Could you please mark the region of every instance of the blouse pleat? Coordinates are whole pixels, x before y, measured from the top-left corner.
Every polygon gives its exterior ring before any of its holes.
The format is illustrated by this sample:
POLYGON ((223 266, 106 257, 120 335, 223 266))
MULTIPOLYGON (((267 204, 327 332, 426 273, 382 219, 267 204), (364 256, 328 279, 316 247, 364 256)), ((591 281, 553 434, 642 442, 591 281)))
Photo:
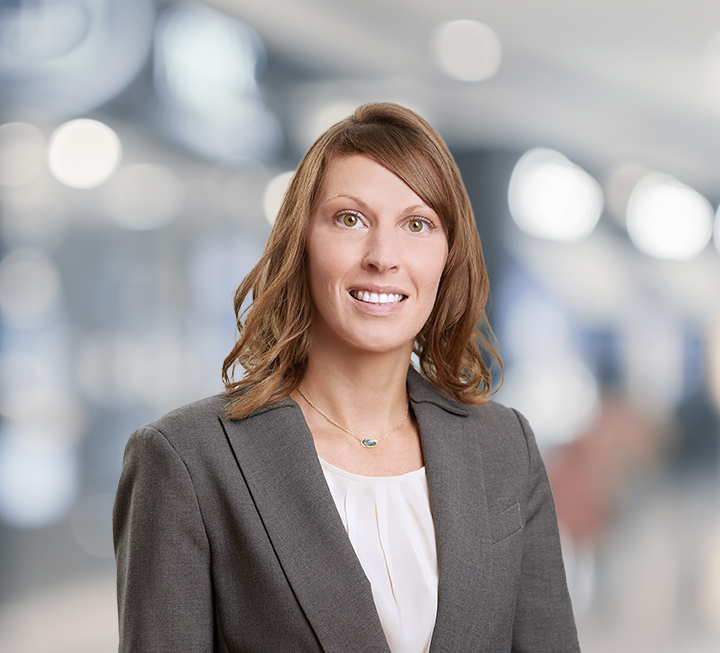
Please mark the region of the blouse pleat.
POLYGON ((438 570, 434 528, 430 507, 427 480, 424 468, 398 476, 386 477, 369 477, 351 473, 320 460, 331 493, 356 554, 371 584, 374 601, 390 648, 393 653, 425 653, 429 650, 437 609, 438 570))

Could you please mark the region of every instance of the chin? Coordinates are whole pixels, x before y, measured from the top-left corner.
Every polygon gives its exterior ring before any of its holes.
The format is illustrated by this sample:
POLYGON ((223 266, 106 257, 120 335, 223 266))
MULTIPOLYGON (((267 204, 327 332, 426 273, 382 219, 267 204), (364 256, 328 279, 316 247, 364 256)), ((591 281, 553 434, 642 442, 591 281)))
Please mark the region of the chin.
POLYGON ((370 354, 387 354, 394 353, 407 355, 408 359, 412 353, 415 340, 414 336, 411 342, 405 339, 401 340, 396 338, 383 338, 382 336, 372 337, 365 337, 347 340, 353 349, 366 352, 370 354))
POLYGON ((412 353, 417 332, 422 326, 415 330, 415 325, 392 323, 392 319, 380 323, 376 320, 371 321, 351 319, 347 320, 336 320, 334 324, 322 319, 316 319, 312 328, 315 346, 322 348, 328 347, 337 352, 347 350, 349 354, 358 354, 364 352, 368 354, 389 354, 394 352, 407 355, 408 359, 412 353))

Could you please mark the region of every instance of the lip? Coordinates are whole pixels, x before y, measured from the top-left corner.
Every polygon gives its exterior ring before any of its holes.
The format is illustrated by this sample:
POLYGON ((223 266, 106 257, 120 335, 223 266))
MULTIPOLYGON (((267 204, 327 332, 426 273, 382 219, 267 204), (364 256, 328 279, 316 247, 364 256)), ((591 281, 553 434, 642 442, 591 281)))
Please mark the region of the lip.
POLYGON ((359 310, 368 315, 379 316, 391 315, 401 311, 408 296, 408 293, 397 287, 385 286, 381 286, 374 284, 361 285, 357 284, 348 290, 348 295, 353 303, 359 310), (402 295, 404 298, 397 302, 379 303, 372 303, 360 300, 352 294, 358 292, 364 292, 380 294, 389 294, 402 295))
POLYGON ((398 287, 386 286, 382 286, 374 284, 358 284, 349 288, 347 292, 364 291, 380 294, 380 293, 391 294, 399 294, 407 296, 408 294, 406 291, 398 287))

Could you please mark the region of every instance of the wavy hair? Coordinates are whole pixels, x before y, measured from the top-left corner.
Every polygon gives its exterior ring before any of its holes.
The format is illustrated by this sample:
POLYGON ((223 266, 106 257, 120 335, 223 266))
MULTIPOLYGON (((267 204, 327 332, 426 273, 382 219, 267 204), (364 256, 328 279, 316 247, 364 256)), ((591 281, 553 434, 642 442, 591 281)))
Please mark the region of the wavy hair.
POLYGON ((420 372, 437 388, 458 401, 473 405, 485 403, 491 390, 492 374, 482 352, 503 367, 486 314, 489 286, 481 245, 472 210, 458 169, 442 138, 421 116, 394 103, 373 103, 360 106, 352 115, 331 127, 311 146, 292 177, 260 261, 241 283, 233 297, 239 337, 223 365, 223 378, 229 403, 227 416, 236 420, 267 404, 283 398, 298 387, 303 376, 310 345, 310 329, 313 316, 312 302, 306 275, 306 242, 309 218, 329 163, 339 157, 359 154, 369 156, 402 179, 442 220, 448 240, 448 255, 431 315, 416 337, 414 349, 420 364, 420 372), (236 381, 233 374, 239 364, 245 373, 236 381), (253 299, 248 309, 242 310, 248 295, 253 299))

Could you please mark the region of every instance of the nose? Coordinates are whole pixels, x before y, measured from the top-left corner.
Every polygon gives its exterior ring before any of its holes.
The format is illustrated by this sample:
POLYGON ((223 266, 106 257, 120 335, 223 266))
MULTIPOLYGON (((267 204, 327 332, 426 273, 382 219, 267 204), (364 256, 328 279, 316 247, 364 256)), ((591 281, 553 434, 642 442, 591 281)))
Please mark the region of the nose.
POLYGON ((390 271, 399 268, 399 253, 397 239, 396 235, 390 230, 378 228, 372 230, 367 239, 367 249, 362 264, 365 269, 381 272, 390 271))

